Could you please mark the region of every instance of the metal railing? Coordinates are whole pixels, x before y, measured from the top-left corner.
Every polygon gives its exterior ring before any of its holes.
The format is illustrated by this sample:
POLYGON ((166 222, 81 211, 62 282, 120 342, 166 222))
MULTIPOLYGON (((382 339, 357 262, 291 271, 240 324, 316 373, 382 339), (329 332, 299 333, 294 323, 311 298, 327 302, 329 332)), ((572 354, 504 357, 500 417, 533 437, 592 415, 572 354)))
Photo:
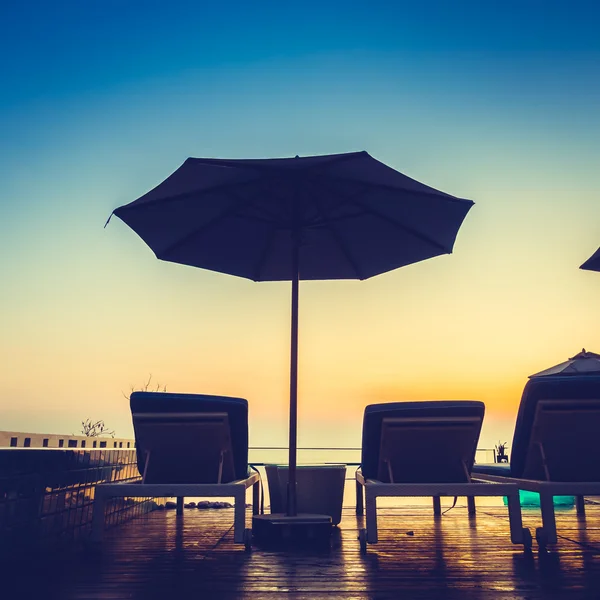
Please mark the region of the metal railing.
MULTIPOLYGON (((96 484, 119 481, 135 481, 139 479, 135 449, 82 450, 40 449, 29 448, 19 449, 0 449, 0 556, 14 553, 36 546, 55 545, 76 540, 87 535, 90 530, 96 484)), ((152 498, 117 498, 107 506, 106 519, 108 524, 118 524, 157 508, 157 504, 152 498)))
MULTIPOLYGON (((358 467, 360 464, 360 454, 362 450, 360 447, 298 447, 298 464, 305 462, 309 464, 345 464, 350 467, 358 467), (340 456, 330 460, 323 460, 325 454, 329 455, 332 453, 354 453, 355 456, 348 458, 340 456), (312 454, 317 452, 320 454, 319 460, 310 460, 311 456, 307 456, 308 460, 302 462, 302 455, 312 454)), ((255 466, 264 466, 268 464, 279 463, 284 465, 287 461, 287 456, 288 448, 285 446, 249 446, 249 462, 255 466), (270 458, 267 460, 256 460, 253 456, 258 452, 267 452, 271 453, 276 452, 280 453, 281 460, 270 458)), ((497 462, 497 457, 495 449, 491 448, 477 448, 475 459, 477 463, 486 463, 497 462)))
MULTIPOLYGON (((33 546, 71 542, 86 536, 90 530, 96 484, 119 481, 135 481, 140 479, 135 448, 128 449, 111 448, 101 449, 33 448, 0 448, 0 555, 26 549, 33 546)), ((344 506, 354 505, 353 485, 355 468, 359 466, 361 447, 299 447, 298 452, 299 464, 343 464, 347 466, 344 506)), ((105 517, 107 525, 115 525, 153 510, 164 503, 150 498, 116 498, 108 505, 105 517)), ((287 464, 287 446, 251 446, 249 450, 249 463, 258 466, 264 477, 266 464, 287 464)), ((491 462, 495 457, 494 449, 478 449, 478 462, 491 462)))

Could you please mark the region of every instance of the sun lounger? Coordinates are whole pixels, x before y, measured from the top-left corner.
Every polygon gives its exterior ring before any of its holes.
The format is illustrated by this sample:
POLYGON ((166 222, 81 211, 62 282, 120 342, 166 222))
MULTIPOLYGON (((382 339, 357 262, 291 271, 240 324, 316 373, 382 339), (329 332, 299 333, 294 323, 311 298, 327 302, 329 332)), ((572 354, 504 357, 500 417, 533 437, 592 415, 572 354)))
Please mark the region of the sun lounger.
POLYGON ((556 522, 553 497, 566 495, 577 496, 577 513, 584 515, 584 495, 600 495, 600 462, 598 458, 598 433, 600 429, 600 375, 585 374, 537 377, 530 379, 524 389, 515 427, 510 464, 475 465, 473 472, 486 481, 515 483, 520 489, 540 494, 542 527, 536 529, 536 538, 541 546, 557 542, 556 522))
POLYGON ((250 473, 248 467, 248 405, 245 399, 215 396, 150 392, 134 392, 130 398, 137 453, 138 468, 143 480, 137 482, 100 484, 96 487, 92 531, 92 539, 101 540, 104 524, 104 512, 106 501, 114 497, 177 497, 177 513, 182 514, 184 497, 234 497, 234 542, 250 544, 250 531, 245 529, 246 489, 253 485, 253 510, 257 515, 260 477, 257 472, 250 473))
POLYGON ((378 404, 367 406, 364 412, 361 467, 356 471, 357 514, 362 515, 366 504, 366 529, 360 531, 361 550, 366 551, 366 544, 378 542, 376 501, 378 497, 433 497, 434 515, 441 516, 440 496, 467 496, 470 515, 475 515, 474 496, 507 496, 512 543, 531 547, 531 536, 528 530, 523 528, 517 486, 513 484, 504 485, 481 482, 470 477, 484 414, 484 404, 476 401, 429 401, 378 404))

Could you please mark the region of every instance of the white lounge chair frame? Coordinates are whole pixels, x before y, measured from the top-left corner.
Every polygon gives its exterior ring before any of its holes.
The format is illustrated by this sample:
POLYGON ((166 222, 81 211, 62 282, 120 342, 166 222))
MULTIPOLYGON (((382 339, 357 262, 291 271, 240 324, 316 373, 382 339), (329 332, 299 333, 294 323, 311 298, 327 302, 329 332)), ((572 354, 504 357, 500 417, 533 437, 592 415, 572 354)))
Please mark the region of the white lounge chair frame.
MULTIPOLYGON (((392 467, 393 456, 385 456, 380 453, 380 470, 382 463, 386 463, 391 484, 377 479, 365 478, 360 467, 356 472, 356 515, 363 516, 366 508, 366 529, 359 530, 359 536, 362 552, 366 551, 367 544, 376 544, 378 540, 377 511, 377 497, 433 497, 434 516, 441 516, 441 497, 451 497, 466 496, 468 503, 468 514, 472 516, 476 515, 475 496, 506 496, 508 500, 508 508, 511 542, 515 544, 523 544, 526 549, 532 546, 532 538, 528 529, 523 527, 518 487, 513 483, 499 483, 483 481, 470 476, 468 466, 462 462, 466 482, 452 483, 407 483, 395 482, 392 467)), ((456 435, 458 428, 480 427, 480 419, 476 417, 442 418, 426 416, 428 417, 386 418, 382 421, 382 439, 380 452, 384 452, 384 441, 386 429, 395 424, 409 425, 417 433, 422 425, 428 430, 432 425, 441 428, 447 425, 450 431, 456 435)))
POLYGON ((92 541, 99 542, 103 537, 105 508, 108 499, 118 497, 136 497, 177 498, 177 515, 183 515, 184 497, 232 497, 234 501, 234 542, 250 545, 251 530, 245 528, 246 516, 246 492, 249 487, 253 488, 253 514, 259 514, 260 476, 258 472, 253 472, 247 478, 221 483, 224 472, 233 472, 228 417, 226 413, 196 413, 141 413, 133 416, 137 440, 144 440, 143 447, 149 448, 145 455, 145 466, 141 481, 133 482, 105 483, 96 486, 92 519, 92 541), (212 465, 213 472, 217 472, 217 481, 213 483, 148 483, 146 480, 152 458, 153 434, 162 432, 161 445, 172 443, 168 450, 175 455, 184 447, 187 454, 194 451, 193 439, 216 444, 217 464, 212 465), (177 429, 177 437, 169 437, 169 425, 175 425, 177 429))
MULTIPOLYGON (((558 542, 554 502, 553 497, 567 495, 576 497, 577 514, 585 517, 584 496, 600 496, 600 481, 581 481, 573 482, 552 480, 561 470, 577 468, 568 460, 561 461, 554 452, 557 437, 575 431, 579 441, 584 439, 591 445, 588 458, 595 457, 597 435, 600 425, 600 399, 573 400, 569 399, 538 400, 527 455, 524 475, 540 464, 546 479, 540 480, 483 474, 476 473, 477 478, 486 482, 515 485, 522 490, 539 493, 542 525, 536 529, 536 539, 541 547, 558 542)), ((581 453, 585 456, 587 450, 583 449, 581 453)))

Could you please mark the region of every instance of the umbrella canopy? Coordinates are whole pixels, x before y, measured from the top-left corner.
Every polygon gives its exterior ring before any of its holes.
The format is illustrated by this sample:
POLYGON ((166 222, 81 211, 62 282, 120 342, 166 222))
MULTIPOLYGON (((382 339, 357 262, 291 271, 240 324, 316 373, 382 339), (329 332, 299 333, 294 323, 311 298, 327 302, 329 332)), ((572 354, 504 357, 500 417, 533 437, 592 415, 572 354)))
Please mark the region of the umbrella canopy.
POLYGON ((378 161, 365 152, 296 158, 234 160, 191 158, 157 187, 131 203, 113 211, 143 239, 160 259, 261 281, 292 281, 289 473, 288 515, 295 515, 297 381, 298 280, 363 279, 406 265, 451 252, 460 226, 473 203, 444 193, 413 180, 378 161))
POLYGON ((587 352, 584 347, 581 352, 570 358, 566 361, 550 368, 537 373, 530 376, 530 378, 543 377, 555 375, 574 375, 597 374, 600 372, 600 355, 592 352, 587 352))
POLYGON ((580 268, 585 270, 600 271, 600 247, 591 257, 580 266, 580 268))
POLYGON ((473 202, 458 199, 417 182, 375 160, 365 152, 347 154, 286 159, 230 160, 190 158, 161 184, 134 202, 116 209, 114 213, 138 233, 160 259, 203 268, 260 281, 290 280, 294 277, 293 246, 299 242, 299 278, 303 280, 344 279, 362 279, 434 256, 451 252, 457 231, 473 202))

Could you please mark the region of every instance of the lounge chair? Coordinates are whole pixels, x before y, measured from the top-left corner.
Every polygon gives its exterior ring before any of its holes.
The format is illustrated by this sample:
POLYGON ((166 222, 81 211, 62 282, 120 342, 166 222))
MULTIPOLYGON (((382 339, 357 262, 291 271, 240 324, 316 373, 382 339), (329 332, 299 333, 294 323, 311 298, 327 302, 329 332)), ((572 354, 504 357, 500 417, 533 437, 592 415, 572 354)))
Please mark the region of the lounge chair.
POLYGON ((484 404, 476 401, 428 401, 378 404, 367 406, 364 412, 361 467, 356 471, 357 514, 362 515, 366 503, 366 528, 358 532, 362 551, 366 551, 367 543, 373 544, 378 542, 376 497, 433 497, 434 516, 441 516, 441 496, 467 496, 469 515, 475 515, 474 496, 507 496, 511 538, 512 543, 531 547, 531 534, 522 525, 518 488, 515 484, 500 485, 480 482, 471 478, 471 471, 484 414, 484 404))
POLYGON ((182 515, 184 497, 234 497, 234 542, 249 544, 251 532, 245 528, 246 489, 253 485, 253 511, 257 515, 260 477, 257 472, 250 473, 248 466, 248 405, 245 399, 216 396, 151 392, 133 392, 130 400, 136 443, 138 468, 142 478, 139 482, 111 483, 96 486, 92 530, 92 540, 101 540, 104 526, 104 513, 106 501, 113 497, 177 497, 177 513, 182 515))
POLYGON ((564 495, 577 496, 577 513, 584 516, 584 495, 600 495, 600 462, 598 458, 598 433, 600 429, 600 375, 589 374, 577 375, 534 377, 528 381, 524 389, 515 426, 510 463, 501 463, 489 465, 475 465, 473 472, 480 478, 489 481, 515 483, 520 489, 539 493, 542 522, 542 527, 537 528, 536 537, 540 546, 557 543, 556 523, 553 498, 564 495))

